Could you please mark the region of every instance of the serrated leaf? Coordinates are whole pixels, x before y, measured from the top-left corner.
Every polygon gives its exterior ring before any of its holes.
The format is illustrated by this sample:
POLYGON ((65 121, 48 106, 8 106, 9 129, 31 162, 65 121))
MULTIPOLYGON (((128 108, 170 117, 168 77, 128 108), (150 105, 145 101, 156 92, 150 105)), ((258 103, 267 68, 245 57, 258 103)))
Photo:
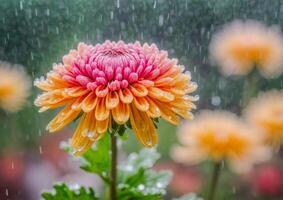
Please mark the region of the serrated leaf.
POLYGON ((159 159, 160 155, 156 151, 155 149, 144 149, 137 153, 133 153, 129 155, 128 160, 126 164, 119 168, 119 179, 118 194, 119 200, 132 200, 130 199, 145 200, 149 199, 153 200, 162 199, 162 196, 166 193, 165 189, 169 183, 171 177, 171 173, 164 171, 160 172, 156 172, 150 169, 155 163, 159 159))
POLYGON ((87 189, 81 186, 78 186, 78 188, 71 189, 64 183, 60 183, 55 185, 54 186, 54 191, 48 192, 43 192, 42 195, 41 195, 44 200, 98 200, 98 199, 95 195, 94 191, 90 188, 87 189))
POLYGON ((173 200, 203 200, 203 199, 199 197, 195 194, 193 193, 189 193, 191 194, 188 194, 178 198, 173 198, 173 200))
MULTIPOLYGON (((109 174, 111 162, 110 153, 110 137, 108 133, 106 133, 101 139, 96 142, 94 147, 90 149, 81 156, 82 163, 81 168, 82 169, 88 172, 97 174, 107 183, 109 183, 109 174)), ((65 143, 61 146, 65 151, 71 153, 72 149, 65 143)))
POLYGON ((160 154, 156 151, 157 150, 153 148, 151 149, 142 149, 138 154, 136 153, 131 153, 128 158, 128 162, 127 163, 126 168, 131 169, 131 168, 134 169, 138 170, 140 168, 151 168, 160 157, 160 154))

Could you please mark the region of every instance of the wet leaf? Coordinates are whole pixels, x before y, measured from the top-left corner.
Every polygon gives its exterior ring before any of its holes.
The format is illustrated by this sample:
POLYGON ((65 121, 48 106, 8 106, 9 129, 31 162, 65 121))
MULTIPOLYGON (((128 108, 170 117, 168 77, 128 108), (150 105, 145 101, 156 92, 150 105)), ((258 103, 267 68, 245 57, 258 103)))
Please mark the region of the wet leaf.
POLYGON ((81 186, 75 186, 75 188, 71 188, 64 183, 60 183, 53 186, 54 190, 50 192, 43 192, 42 194, 42 198, 45 200, 98 200, 98 199, 95 195, 94 191, 90 188, 87 189, 81 186))
MULTIPOLYGON (((93 148, 90 148, 87 152, 83 154, 81 158, 82 162, 81 169, 91 173, 95 173, 99 175, 106 183, 109 183, 109 178, 110 164, 110 137, 108 133, 106 133, 102 138, 95 143, 93 148)), ((64 145, 63 149, 68 152, 71 153, 71 149, 68 145, 64 145)))
POLYGON ((166 171, 157 172, 150 169, 155 163, 159 159, 160 155, 156 151, 155 149, 144 149, 137 153, 133 153, 129 155, 127 163, 122 165, 119 169, 119 175, 118 196, 119 200, 132 200, 130 199, 145 200, 150 199, 154 200, 158 199, 162 199, 162 197, 166 192, 165 188, 167 187, 171 179, 171 173, 166 171))

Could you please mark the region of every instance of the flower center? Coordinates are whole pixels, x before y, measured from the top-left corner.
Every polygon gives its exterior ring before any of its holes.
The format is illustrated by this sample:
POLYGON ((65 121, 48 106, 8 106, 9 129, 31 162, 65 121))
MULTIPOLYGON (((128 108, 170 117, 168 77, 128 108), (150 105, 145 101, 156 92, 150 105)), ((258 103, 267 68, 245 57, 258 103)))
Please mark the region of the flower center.
POLYGON ((118 90, 122 88, 127 88, 130 84, 134 84, 140 80, 147 79, 151 80, 155 78, 160 74, 159 70, 156 65, 153 64, 153 62, 149 62, 145 55, 142 52, 142 47, 137 44, 111 43, 111 45, 105 42, 105 44, 94 46, 87 46, 86 52, 84 56, 78 55, 73 62, 71 71, 67 74, 64 74, 63 77, 65 80, 70 81, 83 86, 90 90, 95 90, 99 86, 103 86, 108 87, 109 90, 112 91, 118 90))

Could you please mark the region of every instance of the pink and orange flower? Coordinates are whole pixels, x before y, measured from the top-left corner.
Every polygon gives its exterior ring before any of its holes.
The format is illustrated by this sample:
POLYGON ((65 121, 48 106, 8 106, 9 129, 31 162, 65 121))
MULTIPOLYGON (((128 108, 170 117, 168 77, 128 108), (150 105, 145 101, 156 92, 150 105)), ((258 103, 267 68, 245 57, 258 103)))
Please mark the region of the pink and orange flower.
POLYGON ((136 136, 143 145, 147 147, 151 147, 155 145, 158 139, 157 132, 152 119, 161 117, 173 124, 179 124, 180 120, 179 116, 188 119, 192 119, 192 113, 190 112, 195 106, 193 102, 197 98, 188 95, 196 90, 197 85, 191 81, 191 76, 187 73, 183 73, 184 67, 177 64, 177 60, 173 59, 169 59, 166 51, 160 51, 155 44, 150 45, 146 44, 142 46, 139 42, 126 44, 122 41, 116 42, 107 41, 102 44, 98 44, 94 46, 80 43, 77 50, 71 50, 68 55, 63 56, 63 64, 55 64, 52 71, 49 72, 46 79, 42 78, 35 81, 35 85, 39 88, 44 91, 35 101, 35 105, 40 107, 40 112, 56 108, 61 106, 65 106, 48 125, 46 129, 52 132, 59 131, 64 127, 82 114, 78 125, 73 136, 71 145, 76 150, 78 155, 84 152, 96 141, 101 138, 111 125, 113 121, 121 125, 129 121, 136 136))

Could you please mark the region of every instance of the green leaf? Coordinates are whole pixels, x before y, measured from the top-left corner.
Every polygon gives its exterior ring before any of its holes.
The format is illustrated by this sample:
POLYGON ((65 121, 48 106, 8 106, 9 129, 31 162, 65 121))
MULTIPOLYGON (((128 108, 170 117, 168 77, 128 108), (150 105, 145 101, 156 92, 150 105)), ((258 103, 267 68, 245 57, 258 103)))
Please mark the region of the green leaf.
POLYGON ((55 185, 54 186, 54 191, 48 192, 43 192, 42 195, 43 199, 46 200, 98 200, 98 199, 95 195, 94 191, 90 188, 87 189, 81 186, 77 187, 79 188, 72 189, 68 187, 65 183, 59 183, 55 185))
MULTIPOLYGON (((96 142, 94 147, 89 149, 88 151, 83 154, 81 158, 82 162, 81 169, 91 173, 95 173, 99 175, 106 183, 110 183, 109 174, 111 162, 110 153, 110 137, 108 133, 106 133, 101 139, 96 142)), ((70 153, 71 153, 71 149, 69 145, 64 144, 62 145, 64 150, 70 153)))
POLYGON ((196 194, 192 193, 188 194, 187 194, 181 197, 177 198, 173 198, 173 200, 203 200, 203 199, 199 197, 198 198, 196 194))
POLYGON ((144 149, 137 153, 133 153, 129 155, 128 160, 126 164, 122 165, 124 167, 119 167, 119 172, 118 199, 121 200, 154 200, 162 199, 162 197, 166 192, 165 188, 167 187, 171 178, 171 173, 164 171, 160 172, 156 172, 150 169, 155 163, 159 159, 160 155, 156 151, 155 149, 144 149))

